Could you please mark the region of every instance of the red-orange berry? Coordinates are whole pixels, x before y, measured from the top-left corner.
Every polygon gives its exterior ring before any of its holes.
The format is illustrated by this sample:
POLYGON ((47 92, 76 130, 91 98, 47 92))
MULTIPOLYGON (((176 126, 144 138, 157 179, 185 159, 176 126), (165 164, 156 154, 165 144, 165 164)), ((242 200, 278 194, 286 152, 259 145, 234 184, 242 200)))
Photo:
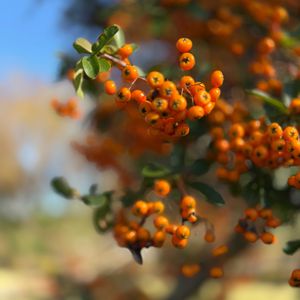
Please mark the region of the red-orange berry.
POLYGON ((176 43, 176 47, 180 53, 181 52, 184 53, 184 52, 188 52, 192 49, 192 45, 193 45, 191 40, 187 38, 182 38, 178 39, 176 43))

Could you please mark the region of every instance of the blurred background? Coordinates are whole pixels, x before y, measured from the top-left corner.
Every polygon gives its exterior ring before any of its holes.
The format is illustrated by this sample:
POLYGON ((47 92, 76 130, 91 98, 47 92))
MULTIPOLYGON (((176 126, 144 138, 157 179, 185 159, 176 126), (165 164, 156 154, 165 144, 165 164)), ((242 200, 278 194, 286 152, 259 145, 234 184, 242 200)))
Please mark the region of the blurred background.
MULTIPOLYGON (((282 253, 283 244, 300 232, 300 218, 294 217, 293 225, 285 225, 276 230, 277 242, 271 246, 258 243, 242 249, 225 263, 226 276, 219 280, 198 278, 183 282, 178 273, 183 262, 201 262, 207 250, 203 242, 196 242, 204 233, 199 229, 194 230, 195 240, 184 252, 168 247, 160 250, 150 249, 144 251, 144 266, 136 265, 128 250, 118 247, 110 234, 98 235, 92 225, 90 209, 81 203, 65 201, 51 190, 50 181, 55 176, 64 176, 80 190, 86 191, 92 183, 98 183, 99 189, 108 190, 117 185, 116 174, 111 170, 101 170, 89 163, 69 145, 72 141, 84 139, 88 129, 84 123, 59 117, 51 108, 50 102, 53 97, 65 102, 69 97, 76 97, 72 84, 64 75, 75 59, 71 44, 79 35, 94 40, 104 26, 116 23, 122 26, 130 42, 138 42, 141 46, 134 56, 135 63, 146 69, 153 65, 176 61, 174 42, 178 36, 186 35, 203 40, 198 45, 197 52, 203 59, 202 69, 203 75, 210 66, 219 67, 226 58, 229 63, 223 67, 233 73, 232 80, 238 83, 241 79, 236 51, 228 53, 227 46, 223 44, 217 56, 211 53, 212 47, 220 47, 216 37, 207 36, 202 29, 204 21, 219 3, 228 9, 238 1, 217 1, 213 4, 208 1, 176 1, 174 8, 171 1, 65 0, 13 0, 0 2, 2 12, 0 32, 1 37, 0 58, 0 142, 0 300, 101 299, 146 299, 263 300, 269 298, 276 300, 300 300, 299 290, 291 288, 287 283, 291 270, 300 265, 300 254, 291 257, 282 253), (194 5, 199 4, 206 9, 196 11, 194 5), (182 290, 181 296, 175 296, 178 289, 182 290)), ((219 186, 229 205, 225 208, 215 208, 203 203, 201 207, 215 224, 219 236, 226 241, 246 205, 239 199, 233 199, 223 186, 219 186)), ((294 18, 299 18, 299 2, 287 1, 294 18)), ((93 108, 89 100, 80 101, 80 108, 85 116, 93 108)), ((231 89, 227 95, 242 95, 241 89, 231 89)))

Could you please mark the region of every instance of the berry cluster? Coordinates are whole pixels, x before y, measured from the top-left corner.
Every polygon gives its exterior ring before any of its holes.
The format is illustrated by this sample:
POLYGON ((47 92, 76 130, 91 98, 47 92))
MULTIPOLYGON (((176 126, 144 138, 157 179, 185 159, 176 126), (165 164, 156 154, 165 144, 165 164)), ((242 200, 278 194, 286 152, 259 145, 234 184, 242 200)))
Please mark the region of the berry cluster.
POLYGON ((265 208, 259 209, 251 208, 247 208, 244 213, 244 218, 241 218, 235 228, 235 231, 242 234, 246 240, 252 243, 256 242, 259 238, 264 244, 272 244, 274 241, 274 235, 266 230, 269 228, 276 228, 280 226, 281 222, 278 218, 274 217, 271 209, 265 208))
POLYGON ((71 98, 65 103, 60 103, 58 99, 52 99, 51 104, 52 107, 56 112, 59 116, 65 117, 67 116, 73 119, 78 119, 81 115, 79 108, 78 103, 76 99, 71 98))
MULTIPOLYGON (((283 128, 277 123, 266 125, 264 121, 260 120, 254 120, 247 122, 232 123, 226 132, 222 127, 216 127, 212 128, 211 132, 213 147, 214 158, 224 166, 217 170, 217 174, 220 179, 234 182, 239 180, 240 174, 248 171, 251 164, 261 168, 267 168, 274 169, 283 166, 287 167, 294 166, 299 166, 300 162, 300 147, 299 134, 297 128, 293 126, 288 126, 283 128)), ((295 182, 291 179, 290 183, 295 182)))
MULTIPOLYGON (((127 44, 118 50, 119 59, 123 62, 119 66, 122 73, 122 79, 130 85, 128 86, 124 85, 118 88, 114 80, 105 80, 104 89, 107 95, 116 95, 116 102, 118 107, 124 107, 130 102, 136 103, 139 111, 146 123, 150 125, 149 133, 152 135, 160 135, 166 137, 178 137, 188 135, 190 128, 186 121, 189 119, 193 121, 200 119, 206 115, 210 114, 221 94, 220 88, 223 83, 224 79, 222 72, 218 70, 211 73, 211 84, 212 88, 208 91, 203 83, 195 80, 192 76, 182 76, 178 83, 166 79, 163 74, 157 71, 150 71, 145 78, 140 76, 137 67, 130 64, 128 57, 132 54, 131 44, 127 44), (148 87, 143 90, 134 88, 134 87, 138 79, 145 81, 148 87)), ((192 47, 192 40, 185 38, 180 38, 176 45, 181 54, 179 58, 179 67, 185 71, 191 70, 195 65, 195 57, 189 52, 192 47)))

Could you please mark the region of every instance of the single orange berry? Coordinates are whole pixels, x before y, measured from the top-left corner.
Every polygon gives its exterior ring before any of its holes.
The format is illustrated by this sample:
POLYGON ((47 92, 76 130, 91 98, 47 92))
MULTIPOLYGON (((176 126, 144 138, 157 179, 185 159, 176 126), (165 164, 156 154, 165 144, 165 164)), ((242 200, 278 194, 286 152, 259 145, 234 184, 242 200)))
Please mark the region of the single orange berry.
POLYGON ((119 47, 118 53, 122 58, 126 58, 130 56, 133 52, 133 49, 131 44, 124 44, 120 49, 119 47))
POLYGON ((148 212, 148 206, 146 202, 141 200, 139 200, 135 202, 132 208, 132 213, 137 216, 146 216, 148 212))
POLYGON ((261 234, 260 239, 264 242, 262 243, 268 244, 272 244, 274 241, 274 235, 272 233, 268 232, 265 232, 261 234))
POLYGON ((184 53, 184 52, 188 52, 192 49, 192 45, 193 45, 191 40, 187 38, 182 38, 178 39, 176 43, 176 47, 180 53, 181 52, 184 53))
POLYGON ((205 232, 204 239, 205 241, 209 243, 213 243, 215 240, 215 235, 213 231, 212 230, 208 230, 205 232))
POLYGON ((107 80, 104 84, 105 93, 109 95, 113 95, 117 92, 117 88, 115 82, 112 80, 107 80))
POLYGON ((169 225, 169 221, 166 217, 162 216, 157 216, 153 221, 155 227, 160 230, 165 228, 165 227, 169 225))
POLYGON ((204 115, 205 114, 204 109, 200 106, 195 106, 197 105, 190 107, 188 110, 188 114, 187 114, 189 119, 193 121, 201 119, 204 115))
POLYGON ((131 99, 139 103, 145 102, 147 98, 146 97, 146 96, 143 91, 139 90, 134 90, 131 95, 131 99))
POLYGON ((175 233, 172 237, 172 244, 177 248, 182 249, 186 247, 188 243, 188 239, 179 239, 176 235, 175 233))
POLYGON ((214 267, 209 270, 210 277, 217 279, 217 278, 221 278, 224 274, 223 269, 219 267, 214 267))
POLYGON ((244 234, 244 238, 248 241, 252 243, 256 242, 258 238, 257 234, 251 231, 246 231, 244 234))
POLYGON ((125 87, 123 87, 118 91, 117 96, 117 100, 121 102, 129 102, 131 98, 131 93, 129 89, 125 87))
POLYGON ((255 221, 258 217, 258 211, 256 209, 252 208, 249 208, 245 210, 244 213, 246 217, 247 218, 253 221, 255 221))
POLYGON ((148 73, 147 78, 146 78, 149 85, 153 88, 157 88, 161 87, 165 80, 164 75, 159 72, 155 71, 151 71, 153 72, 148 73))
POLYGON ((187 71, 192 69, 195 65, 195 58, 193 54, 186 52, 188 53, 183 53, 179 58, 179 66, 183 71, 187 71))
POLYGON ((223 85, 224 80, 224 76, 222 72, 219 70, 215 70, 211 75, 211 83, 213 87, 218 88, 223 85))
POLYGON ((180 204, 180 208, 184 210, 184 209, 188 209, 195 208, 196 206, 196 201, 194 197, 187 195, 186 196, 182 196, 184 197, 182 198, 180 204))
POLYGON ((157 231, 156 233, 155 231, 154 237, 153 235, 152 242, 154 247, 158 247, 158 248, 162 247, 166 239, 166 235, 164 231, 157 231))
POLYGON ((215 247, 212 251, 212 255, 216 257, 216 256, 220 256, 227 253, 229 250, 227 246, 225 245, 221 245, 223 246, 220 246, 216 248, 215 247))
POLYGON ((122 78, 125 80, 129 82, 133 82, 135 80, 139 77, 138 69, 134 66, 129 65, 125 67, 124 67, 122 71, 122 78))
POLYGON ((179 226, 178 226, 175 232, 176 235, 178 239, 187 239, 190 235, 190 231, 189 227, 188 227, 185 225, 181 225, 179 226))
POLYGON ((165 197, 169 194, 171 190, 171 186, 169 182, 165 180, 161 179, 162 180, 155 180, 154 185, 154 191, 160 196, 165 197))

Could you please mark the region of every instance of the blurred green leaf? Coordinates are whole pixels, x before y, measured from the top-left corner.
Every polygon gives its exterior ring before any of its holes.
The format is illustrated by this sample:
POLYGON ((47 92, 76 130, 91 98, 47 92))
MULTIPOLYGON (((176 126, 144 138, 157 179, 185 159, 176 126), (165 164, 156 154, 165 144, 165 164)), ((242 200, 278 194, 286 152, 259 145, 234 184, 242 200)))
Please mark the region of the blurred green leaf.
POLYGON ((275 108, 281 112, 283 113, 287 113, 288 111, 286 106, 279 100, 270 96, 267 94, 259 90, 255 89, 251 90, 247 90, 246 92, 250 95, 251 95, 255 96, 259 98, 267 104, 275 108))
POLYGON ((134 53, 136 51, 140 48, 139 47, 136 43, 132 43, 130 44, 134 53))
POLYGON ((99 67, 99 72, 108 72, 110 70, 111 66, 111 64, 108 60, 104 58, 100 58, 98 61, 99 67))
POLYGON ((117 48, 116 46, 110 45, 106 45, 102 48, 102 52, 105 53, 109 54, 111 55, 116 53, 118 49, 117 48))
POLYGON ((189 182, 188 185, 194 189, 200 192, 205 196, 207 201, 215 205, 221 206, 225 204, 225 202, 223 198, 220 194, 219 192, 218 192, 213 188, 209 185, 205 183, 199 182, 189 182))
POLYGON ((205 159, 199 159, 195 161, 188 169, 192 174, 197 175, 199 176, 204 174, 207 173, 211 165, 209 161, 205 159))
POLYGON ((75 69, 75 73, 73 83, 75 90, 78 96, 82 98, 84 97, 84 93, 82 87, 83 83, 84 73, 82 63, 82 59, 80 59, 77 63, 75 69))
POLYGON ((92 45, 89 41, 84 38, 78 38, 73 44, 73 46, 78 53, 84 53, 91 54, 92 52, 92 45))
POLYGON ((67 181, 64 177, 56 177, 52 179, 51 184, 51 185, 55 192, 67 199, 71 199, 75 196, 74 195, 75 190, 71 187, 70 186, 67 181))
POLYGON ((300 240, 293 240, 288 242, 287 242, 283 250, 286 254, 291 255, 293 255, 296 251, 300 249, 300 240))
POLYGON ((100 70, 100 66, 98 58, 94 55, 90 56, 86 56, 82 58, 82 65, 85 73, 89 78, 94 79, 95 79, 97 75, 98 75, 100 70))
POLYGON ((92 46, 92 51, 94 54, 98 54, 106 44, 108 44, 119 30, 119 27, 115 25, 113 25, 109 27, 103 30, 105 31, 99 36, 97 40, 92 46))
POLYGON ((156 164, 151 164, 153 163, 146 165, 142 170, 142 176, 145 177, 154 178, 158 178, 166 176, 171 174, 172 172, 170 169, 164 166, 156 164))
POLYGON ((112 39, 111 44, 115 45, 118 49, 122 47, 125 43, 125 35, 123 30, 118 26, 118 32, 114 35, 112 39))
POLYGON ((108 205, 111 199, 111 196, 112 192, 104 192, 106 193, 98 194, 92 194, 86 195, 81 197, 82 200, 86 205, 103 207, 108 205))
POLYGON ((103 233, 110 229, 113 224, 111 219, 109 221, 107 217, 110 212, 110 208, 107 204, 107 206, 98 207, 94 210, 93 215, 93 223, 95 228, 98 233, 103 233))

